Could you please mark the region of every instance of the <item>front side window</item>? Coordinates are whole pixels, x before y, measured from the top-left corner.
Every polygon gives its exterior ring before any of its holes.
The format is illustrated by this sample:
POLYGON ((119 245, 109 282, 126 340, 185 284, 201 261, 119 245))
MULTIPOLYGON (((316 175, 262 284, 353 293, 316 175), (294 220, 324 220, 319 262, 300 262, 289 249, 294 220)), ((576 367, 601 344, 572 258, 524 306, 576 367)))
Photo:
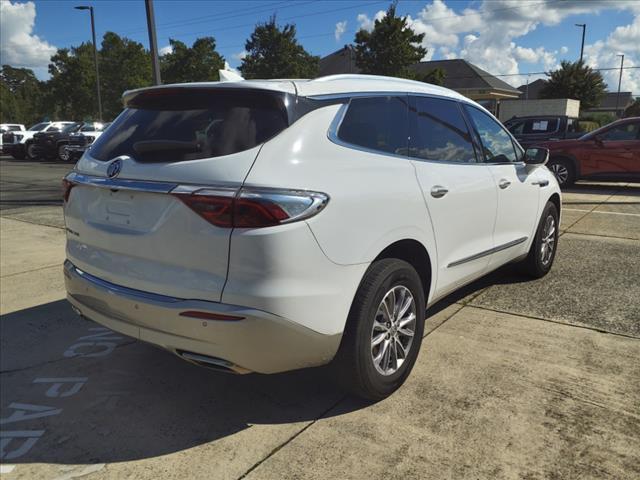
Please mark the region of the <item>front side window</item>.
POLYGON ((415 105, 415 122, 412 122, 409 151, 410 157, 433 161, 468 163, 476 162, 476 159, 471 137, 461 112, 457 103, 449 100, 425 97, 414 97, 415 105))
POLYGON ((484 153, 485 161, 489 163, 501 163, 518 162, 518 157, 510 136, 504 128, 495 120, 483 111, 469 105, 465 105, 466 110, 474 124, 478 133, 479 133, 484 153))
POLYGON ((244 89, 214 89, 177 88, 150 90, 139 94, 128 102, 127 107, 96 141, 91 150, 91 156, 104 162, 122 155, 130 156, 138 161, 147 162, 172 162, 224 156, 251 149, 278 134, 288 126, 288 116, 282 95, 278 93, 244 89))
POLYGON ((551 133, 557 131, 558 127, 558 119, 531 119, 524 122, 523 134, 536 134, 551 133))
POLYGON ((408 112, 407 97, 388 96, 365 98, 352 98, 337 133, 338 138, 344 142, 371 150, 400 155, 406 155, 408 144, 408 112))
POLYGON ((623 141, 636 140, 640 139, 639 135, 639 131, 640 123, 629 123, 612 128, 606 132, 601 135, 602 140, 611 141, 623 141))

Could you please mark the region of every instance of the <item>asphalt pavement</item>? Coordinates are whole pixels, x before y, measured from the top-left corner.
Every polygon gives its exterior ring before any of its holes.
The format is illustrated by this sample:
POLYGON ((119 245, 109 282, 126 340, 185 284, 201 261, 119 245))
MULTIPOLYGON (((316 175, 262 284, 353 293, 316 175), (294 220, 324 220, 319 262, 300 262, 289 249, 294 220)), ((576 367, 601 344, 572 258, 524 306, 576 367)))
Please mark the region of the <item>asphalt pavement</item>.
POLYGON ((441 478, 541 479, 556 478, 640 478, 640 225, 640 185, 582 183, 565 193, 558 255, 550 275, 537 281, 520 276, 513 267, 502 268, 433 306, 428 313, 426 333, 419 359, 407 383, 388 399, 371 405, 347 396, 333 385, 322 368, 272 375, 231 376, 191 365, 166 352, 110 331, 75 315, 64 298, 62 270, 65 246, 59 180, 72 165, 4 160, 0 161, 0 286, 0 438, 2 479, 204 478, 208 479, 441 478))

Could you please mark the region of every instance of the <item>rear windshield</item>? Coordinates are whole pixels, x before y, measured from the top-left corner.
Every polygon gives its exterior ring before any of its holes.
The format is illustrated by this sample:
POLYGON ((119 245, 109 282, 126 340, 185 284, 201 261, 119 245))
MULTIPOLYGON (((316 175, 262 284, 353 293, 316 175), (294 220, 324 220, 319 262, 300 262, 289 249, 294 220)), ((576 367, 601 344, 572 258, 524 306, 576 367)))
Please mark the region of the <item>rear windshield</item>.
POLYGON ((250 149, 278 134, 289 125, 284 93, 249 90, 177 88, 152 90, 141 93, 129 100, 126 108, 105 133, 101 135, 91 148, 91 156, 105 162, 123 154, 143 162, 171 162, 223 156, 250 149))

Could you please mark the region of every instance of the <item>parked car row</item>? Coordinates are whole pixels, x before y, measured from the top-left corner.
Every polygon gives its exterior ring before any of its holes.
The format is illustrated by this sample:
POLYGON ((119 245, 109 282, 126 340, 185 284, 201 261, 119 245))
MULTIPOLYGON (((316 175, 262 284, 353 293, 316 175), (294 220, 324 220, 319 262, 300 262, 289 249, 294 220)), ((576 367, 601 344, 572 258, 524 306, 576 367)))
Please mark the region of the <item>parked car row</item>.
POLYGON ((561 187, 568 187, 579 179, 640 181, 640 116, 618 120, 586 134, 577 132, 575 126, 576 119, 559 116, 540 116, 515 118, 505 122, 505 125, 523 147, 536 146, 544 147, 550 150, 550 159, 547 166, 555 175, 561 187))
POLYGON ((104 130, 109 125, 97 122, 82 122, 58 121, 56 122, 41 122, 26 130, 23 125, 11 124, 2 124, 2 136, 2 153, 11 155, 16 159, 26 159, 33 160, 41 158, 53 159, 57 158, 62 161, 76 161, 82 154, 104 130))

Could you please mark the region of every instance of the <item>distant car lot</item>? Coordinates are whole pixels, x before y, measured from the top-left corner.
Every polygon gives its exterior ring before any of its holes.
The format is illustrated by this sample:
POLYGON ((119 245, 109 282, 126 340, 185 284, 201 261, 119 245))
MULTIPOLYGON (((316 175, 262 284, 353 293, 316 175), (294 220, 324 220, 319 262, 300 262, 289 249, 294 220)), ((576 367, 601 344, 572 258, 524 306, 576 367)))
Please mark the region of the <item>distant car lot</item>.
POLYGON ((640 185, 579 183, 564 192, 562 222, 557 262, 547 278, 530 282, 509 269, 489 276, 437 304, 430 313, 424 345, 410 381, 392 397, 372 406, 356 401, 335 390, 320 369, 273 376, 228 376, 188 365, 165 352, 105 330, 74 315, 64 298, 61 264, 65 254, 59 183, 71 164, 17 161, 1 158, 1 267, 0 404, 4 445, 2 466, 7 478, 107 477, 272 478, 382 477, 415 478, 634 478, 640 476, 640 427, 637 411, 640 400, 640 297, 640 185))

